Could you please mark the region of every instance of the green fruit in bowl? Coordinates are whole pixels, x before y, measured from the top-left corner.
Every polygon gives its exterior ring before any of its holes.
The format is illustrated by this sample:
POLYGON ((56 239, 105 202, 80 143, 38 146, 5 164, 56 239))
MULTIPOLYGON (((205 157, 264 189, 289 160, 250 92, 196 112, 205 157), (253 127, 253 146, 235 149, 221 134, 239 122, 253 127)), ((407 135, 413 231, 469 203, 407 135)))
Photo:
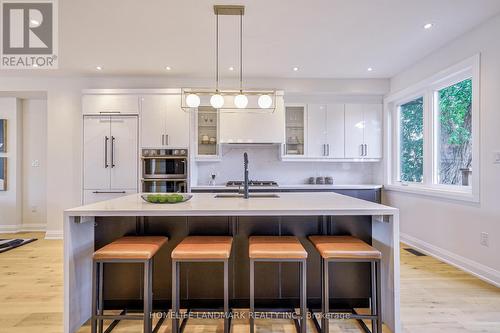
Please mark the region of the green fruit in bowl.
POLYGON ((147 197, 147 201, 152 202, 150 203, 155 203, 159 202, 159 200, 158 195, 150 194, 152 195, 148 195, 147 197))
POLYGON ((168 197, 164 195, 162 195, 157 199, 159 199, 158 202, 161 203, 166 203, 168 201, 168 197))

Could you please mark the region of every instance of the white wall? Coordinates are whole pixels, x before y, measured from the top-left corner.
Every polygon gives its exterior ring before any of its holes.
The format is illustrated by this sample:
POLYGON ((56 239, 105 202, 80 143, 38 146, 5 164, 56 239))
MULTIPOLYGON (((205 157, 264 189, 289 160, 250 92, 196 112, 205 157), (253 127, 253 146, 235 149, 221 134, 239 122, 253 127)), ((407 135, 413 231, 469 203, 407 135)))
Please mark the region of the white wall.
MULTIPOLYGON (((47 237, 62 237, 63 210, 81 204, 81 149, 82 145, 81 118, 81 89, 116 88, 168 88, 191 87, 213 87, 213 80, 185 78, 171 78, 166 76, 150 77, 103 77, 99 76, 91 77, 50 77, 50 72, 44 72, 45 76, 30 76, 22 73, 15 76, 0 76, 0 95, 16 95, 37 92, 45 93, 47 98, 47 184, 46 189, 47 215, 47 237)), ((376 79, 360 80, 341 79, 343 80, 325 79, 312 80, 302 79, 247 79, 244 85, 249 88, 272 88, 281 89, 290 94, 315 93, 321 94, 326 93, 340 95, 383 95, 389 91, 389 80, 376 79)), ((236 81, 224 80, 221 87, 228 87, 238 84, 236 81)))
POLYGON ((46 178, 47 170, 46 166, 47 142, 47 103, 45 99, 24 99, 22 102, 23 124, 23 136, 22 169, 23 184, 22 189, 22 204, 23 208, 22 217, 22 230, 45 230, 46 226, 46 178))
POLYGON ((22 156, 22 114, 21 101, 15 98, 0 98, 0 119, 7 119, 7 141, 6 145, 7 153, 0 153, 0 157, 7 157, 7 191, 0 191, 0 232, 9 232, 16 231, 22 223, 22 168, 21 164, 22 156))
POLYGON ((480 125, 480 156, 473 156, 480 159, 480 204, 473 204, 389 191, 384 194, 384 203, 400 208, 402 239, 455 264, 459 265, 500 285, 500 164, 493 164, 493 151, 500 151, 500 44, 498 40, 500 29, 500 15, 487 22, 452 42, 391 79, 391 92, 397 92, 477 53, 481 52, 480 125), (489 247, 480 246, 480 232, 489 232, 489 247))

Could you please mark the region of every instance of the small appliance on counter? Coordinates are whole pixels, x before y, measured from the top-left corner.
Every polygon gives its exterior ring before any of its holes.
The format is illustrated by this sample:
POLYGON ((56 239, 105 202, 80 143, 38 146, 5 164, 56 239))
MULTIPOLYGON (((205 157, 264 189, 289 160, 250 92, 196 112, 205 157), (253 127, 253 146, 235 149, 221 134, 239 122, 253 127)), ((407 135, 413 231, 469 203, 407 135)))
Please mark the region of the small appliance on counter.
POLYGON ((160 193, 183 192, 187 192, 188 174, 188 149, 143 149, 141 158, 142 162, 142 191, 146 193, 160 193))

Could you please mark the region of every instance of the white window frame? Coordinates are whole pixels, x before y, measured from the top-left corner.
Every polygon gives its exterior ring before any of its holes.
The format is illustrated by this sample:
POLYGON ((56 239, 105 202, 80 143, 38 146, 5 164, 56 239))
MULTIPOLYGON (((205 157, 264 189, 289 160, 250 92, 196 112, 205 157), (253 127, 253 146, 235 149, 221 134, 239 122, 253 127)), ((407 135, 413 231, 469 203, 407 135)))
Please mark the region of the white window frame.
POLYGON ((445 198, 479 203, 480 199, 480 108, 480 55, 478 54, 446 69, 419 83, 401 91, 390 95, 384 99, 385 117, 385 150, 387 154, 385 169, 385 188, 389 190, 407 192, 445 198), (438 120, 439 110, 437 106, 437 91, 472 77, 472 163, 472 186, 438 184, 438 136, 439 124, 438 120), (423 96, 424 100, 424 145, 423 149, 424 161, 424 175, 422 183, 412 182, 399 182, 400 164, 399 106, 423 96))

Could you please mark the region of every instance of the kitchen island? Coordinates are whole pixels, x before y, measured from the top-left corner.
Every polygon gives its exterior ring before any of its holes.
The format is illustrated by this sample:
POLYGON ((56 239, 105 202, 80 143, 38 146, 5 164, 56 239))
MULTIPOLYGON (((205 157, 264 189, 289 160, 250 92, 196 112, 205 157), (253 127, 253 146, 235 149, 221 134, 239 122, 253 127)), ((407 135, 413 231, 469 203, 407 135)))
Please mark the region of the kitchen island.
MULTIPOLYGON (((248 263, 247 240, 249 235, 294 235, 299 238, 308 252, 308 308, 318 309, 320 301, 320 260, 312 245, 307 241, 307 236, 317 234, 333 235, 350 234, 370 243, 382 252, 382 296, 383 322, 394 332, 400 332, 399 315, 399 214, 398 209, 334 193, 278 193, 278 197, 258 197, 247 199, 232 197, 217 198, 211 193, 196 193, 190 201, 176 204, 151 204, 143 201, 138 194, 66 210, 64 229, 64 286, 65 290, 64 332, 74 332, 90 318, 91 304, 91 279, 92 257, 93 251, 124 235, 164 235, 169 237, 169 242, 158 254, 155 263, 154 284, 155 310, 168 311, 170 304, 170 252, 186 235, 232 235, 234 240, 231 262, 230 290, 231 306, 237 308, 248 307, 248 263)), ((265 264, 256 272, 257 298, 261 304, 285 308, 294 306, 298 296, 298 268, 291 263, 281 264, 265 264)), ((222 297, 221 268, 204 262, 195 266, 187 263, 181 270, 183 308, 206 308, 217 304, 222 297)), ((364 307, 368 304, 369 290, 369 266, 359 263, 339 263, 332 268, 332 309, 364 307)), ((139 266, 125 264, 105 268, 105 308, 134 308, 140 306, 141 271, 139 266)))

